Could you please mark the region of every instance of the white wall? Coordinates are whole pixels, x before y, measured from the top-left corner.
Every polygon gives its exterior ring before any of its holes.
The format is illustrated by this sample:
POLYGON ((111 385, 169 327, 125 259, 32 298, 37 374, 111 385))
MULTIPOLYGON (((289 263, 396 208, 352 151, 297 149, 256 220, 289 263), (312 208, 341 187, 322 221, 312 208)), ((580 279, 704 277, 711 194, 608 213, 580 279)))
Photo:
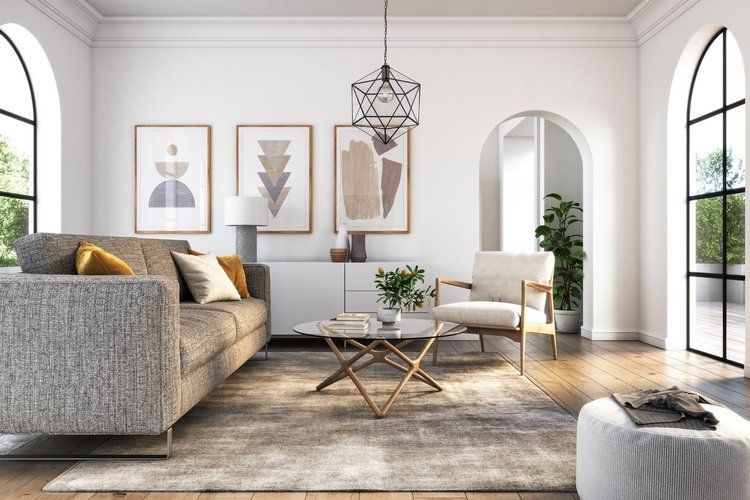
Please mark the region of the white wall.
MULTIPOLYGON (((371 259, 418 260, 430 263, 437 274, 469 279, 474 252, 480 248, 479 159, 487 133, 508 117, 523 110, 545 110, 563 115, 578 127, 590 145, 594 168, 589 174, 592 187, 592 245, 596 269, 594 310, 586 325, 589 329, 632 331, 637 328, 637 214, 624 203, 637 197, 636 74, 636 48, 628 47, 518 46, 491 41, 487 43, 454 42, 439 44, 448 27, 394 23, 394 37, 403 41, 389 51, 389 63, 423 84, 421 125, 414 131, 411 158, 412 234, 368 236, 368 255, 371 259), (404 34, 436 41, 421 47, 419 42, 404 42, 404 34)), ((313 42, 302 48, 296 38, 314 39, 317 27, 301 23, 283 27, 293 47, 258 47, 257 38, 240 38, 235 45, 223 38, 214 43, 214 26, 193 26, 189 39, 163 42, 159 37, 171 38, 182 26, 155 23, 100 26, 102 41, 94 51, 94 122, 93 231, 124 235, 133 233, 133 125, 140 123, 205 123, 213 125, 213 234, 188 237, 196 247, 227 253, 233 250, 233 231, 223 226, 222 199, 235 191, 234 126, 239 123, 309 123, 314 125, 314 234, 301 236, 261 235, 258 254, 262 260, 325 260, 334 239, 332 224, 333 125, 350 120, 349 83, 381 63, 382 52, 377 46, 347 47, 348 23, 344 22, 326 30, 336 43, 313 42)), ((475 33, 477 28, 461 24, 460 29, 475 33)), ((374 22, 372 36, 376 37, 380 26, 374 22)))
MULTIPOLYGON (((569 134, 559 126, 548 120, 544 120, 544 194, 553 193, 560 194, 564 199, 581 203, 583 199, 583 168, 581 154, 576 144, 569 134)), ((548 199, 545 203, 545 208, 553 204, 554 200, 548 199)))
POLYGON ((480 236, 480 249, 484 251, 496 251, 500 249, 500 230, 501 226, 500 209, 500 152, 501 148, 500 135, 501 125, 497 125, 488 136, 484 144, 480 155, 479 170, 480 236))
MULTIPOLYGON (((502 171, 503 185, 501 198, 502 238, 502 251, 533 252, 537 250, 534 232, 537 223, 538 199, 536 195, 537 191, 537 167, 535 141, 534 136, 524 136, 506 135, 503 139, 503 150, 502 171)), ((530 122, 534 123, 535 119, 527 118, 530 122)))
POLYGON ((750 3, 746 0, 700 0, 670 24, 647 40, 640 49, 639 73, 640 97, 641 186, 640 193, 640 282, 641 338, 657 345, 680 349, 685 348, 686 308, 685 265, 685 185, 684 112, 689 82, 698 57, 709 37, 722 26, 729 28, 737 39, 744 57, 746 72, 750 65, 750 3), (670 108, 670 91, 674 100, 670 108))
MULTIPOLYGON (((62 120, 61 153, 61 224, 58 228, 65 232, 88 233, 91 228, 91 200, 93 185, 91 181, 91 49, 86 43, 25 0, 3 0, 0 9, 0 24, 13 23, 26 28, 38 41, 46 53, 57 81, 62 120)), ((44 168, 48 166, 40 156, 39 172, 40 178, 45 175, 44 168)), ((46 201, 40 200, 40 208, 46 201)))

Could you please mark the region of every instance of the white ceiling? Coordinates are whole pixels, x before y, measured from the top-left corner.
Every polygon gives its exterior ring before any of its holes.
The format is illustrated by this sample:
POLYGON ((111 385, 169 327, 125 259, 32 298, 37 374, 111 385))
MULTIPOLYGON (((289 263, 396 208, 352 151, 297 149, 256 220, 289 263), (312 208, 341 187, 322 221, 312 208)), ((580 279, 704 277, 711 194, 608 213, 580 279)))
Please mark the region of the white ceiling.
MULTIPOLYGON (((88 0, 103 16, 280 16, 380 16, 383 12, 383 0, 88 0)), ((641 0, 389 0, 389 14, 407 16, 626 16, 641 0)))

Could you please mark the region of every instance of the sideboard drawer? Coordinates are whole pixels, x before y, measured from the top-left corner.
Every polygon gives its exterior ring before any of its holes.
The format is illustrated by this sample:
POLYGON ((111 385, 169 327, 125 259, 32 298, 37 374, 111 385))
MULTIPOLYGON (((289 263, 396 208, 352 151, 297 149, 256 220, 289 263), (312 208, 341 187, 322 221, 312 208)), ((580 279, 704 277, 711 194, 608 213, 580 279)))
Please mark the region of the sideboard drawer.
MULTIPOLYGON (((345 295, 345 302, 346 312, 376 313, 378 307, 385 307, 382 303, 377 303, 378 295, 377 291, 347 291, 345 295)), ((413 313, 408 313, 407 316, 417 315, 415 317, 422 317, 430 311, 429 306, 413 313)))
POLYGON ((352 312, 375 313, 378 307, 382 307, 377 302, 378 296, 376 291, 351 291, 347 290, 345 294, 345 300, 346 312, 352 312))
POLYGON ((357 263, 347 262, 345 269, 345 287, 347 291, 354 290, 375 290, 374 280, 380 266, 386 271, 391 271, 398 267, 403 269, 407 264, 413 267, 418 264, 420 268, 426 267, 421 263, 387 262, 371 262, 357 263))

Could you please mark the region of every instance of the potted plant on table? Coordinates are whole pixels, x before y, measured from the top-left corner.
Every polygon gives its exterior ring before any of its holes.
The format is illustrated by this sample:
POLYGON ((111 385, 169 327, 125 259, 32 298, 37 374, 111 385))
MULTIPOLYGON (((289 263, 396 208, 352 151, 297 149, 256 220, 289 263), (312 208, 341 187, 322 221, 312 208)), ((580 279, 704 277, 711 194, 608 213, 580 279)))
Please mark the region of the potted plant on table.
POLYGON ((377 320, 385 324, 392 324, 401 320, 402 310, 408 312, 424 308, 426 303, 436 295, 436 291, 430 286, 421 289, 418 285, 425 282, 425 270, 416 266, 412 267, 408 265, 404 268, 397 268, 392 271, 385 271, 381 266, 375 276, 375 285, 378 292, 378 303, 382 303, 386 306, 377 309, 377 320))
POLYGON ((537 238, 541 238, 540 247, 544 250, 552 252, 555 257, 555 264, 554 285, 555 319, 556 329, 561 332, 576 332, 581 324, 581 304, 583 292, 583 261, 584 257, 582 235, 576 233, 571 226, 581 223, 582 209, 580 203, 572 201, 564 201, 560 195, 555 193, 550 193, 543 198, 550 198, 556 200, 557 204, 546 209, 543 217, 544 223, 536 228, 535 234, 537 238))

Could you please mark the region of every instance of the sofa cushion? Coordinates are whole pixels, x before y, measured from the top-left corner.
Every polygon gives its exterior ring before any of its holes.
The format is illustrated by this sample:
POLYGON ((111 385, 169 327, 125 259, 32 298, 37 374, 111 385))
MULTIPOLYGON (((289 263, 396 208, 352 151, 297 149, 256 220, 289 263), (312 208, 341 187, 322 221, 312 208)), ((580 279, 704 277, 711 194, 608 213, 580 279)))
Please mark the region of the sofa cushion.
POLYGON ((82 241, 79 245, 76 256, 76 267, 78 275, 134 275, 132 269, 122 260, 115 255, 105 251, 96 245, 82 241))
POLYGON ((21 269, 25 273, 38 274, 77 274, 76 267, 76 254, 80 241, 86 241, 92 243, 123 260, 137 276, 148 274, 146 264, 139 239, 134 237, 122 237, 45 233, 36 233, 21 237, 15 241, 14 245, 21 269))
POLYGON ((151 239, 143 238, 139 239, 147 271, 147 274, 162 276, 173 278, 178 280, 180 288, 180 301, 191 300, 190 292, 184 280, 179 272, 170 252, 172 251, 187 254, 189 250, 189 243, 185 240, 151 239))
MULTIPOLYGON (((515 328, 520 325, 521 306, 516 304, 487 301, 471 301, 454 303, 437 306, 432 309, 432 316, 434 320, 451 322, 464 325, 494 327, 515 328)), ((526 307, 526 322, 536 324, 546 323, 546 315, 535 308, 526 307)))
POLYGON ((205 310, 225 312, 232 315, 234 319, 237 332, 237 340, 242 339, 266 323, 267 319, 267 310, 265 302, 259 299, 244 299, 240 301, 222 302, 216 302, 205 304, 198 304, 191 301, 181 303, 181 310, 205 310))
POLYGON ((180 351, 181 371, 184 375, 200 367, 215 356, 234 344, 237 337, 234 316, 226 312, 206 309, 204 307, 186 308, 180 305, 180 351))

